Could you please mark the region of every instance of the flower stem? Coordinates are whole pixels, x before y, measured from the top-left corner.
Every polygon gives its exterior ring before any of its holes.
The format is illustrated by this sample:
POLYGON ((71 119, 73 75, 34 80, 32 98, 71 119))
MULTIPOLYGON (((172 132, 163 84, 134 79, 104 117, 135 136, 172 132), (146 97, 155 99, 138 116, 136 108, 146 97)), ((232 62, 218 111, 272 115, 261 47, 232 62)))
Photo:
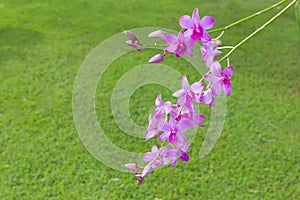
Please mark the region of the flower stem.
POLYGON ((294 0, 291 2, 284 8, 269 20, 264 24, 248 36, 236 45, 223 57, 218 61, 221 62, 225 59, 229 57, 230 54, 240 46, 246 42, 255 35, 266 27, 270 24, 282 14, 297 2, 299 0, 294 0))
POLYGON ((283 0, 271 6, 260 11, 246 17, 235 22, 224 27, 208 31, 208 33, 213 33, 215 32, 224 31, 230 28, 239 24, 255 17, 260 15, 273 9, 281 5, 287 1, 289 0, 283 0))

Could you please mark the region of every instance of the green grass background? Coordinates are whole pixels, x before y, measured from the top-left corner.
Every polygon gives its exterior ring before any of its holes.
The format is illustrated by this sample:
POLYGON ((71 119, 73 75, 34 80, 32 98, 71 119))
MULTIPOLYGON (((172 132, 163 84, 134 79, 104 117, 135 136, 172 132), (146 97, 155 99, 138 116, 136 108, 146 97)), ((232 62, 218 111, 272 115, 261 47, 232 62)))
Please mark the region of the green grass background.
MULTIPOLYGON (((81 142, 72 119, 72 91, 77 71, 86 55, 102 41, 114 34, 133 28, 155 26, 179 30, 178 19, 181 15, 191 14, 195 6, 199 8, 200 15, 213 15, 217 21, 215 27, 221 27, 270 5, 276 1, 213 0, 207 1, 182 0, 144 1, 132 0, 117 1, 103 0, 69 0, 35 1, 23 0, 13 1, 5 0, 0 2, 0 199, 188 199, 299 199, 300 195, 300 97, 299 93, 300 59, 299 30, 296 24, 293 9, 289 11, 242 47, 231 56, 231 62, 235 70, 232 80, 233 88, 232 96, 227 99, 227 117, 222 135, 213 151, 203 159, 199 159, 198 155, 206 129, 199 131, 190 152, 191 160, 187 163, 179 163, 176 168, 166 167, 151 174, 142 185, 138 186, 132 174, 119 172, 102 164, 89 154, 81 142)), ((132 59, 120 58, 116 63, 122 63, 123 68, 116 64, 112 64, 105 73, 97 89, 97 112, 100 123, 110 140, 115 144, 130 151, 145 152, 151 147, 151 143, 145 144, 143 140, 131 137, 123 133, 114 122, 110 108, 110 97, 112 89, 122 74, 138 64, 145 63, 153 52, 145 50, 144 54, 132 54, 132 59)), ((148 109, 153 104, 157 92, 161 91, 166 98, 172 93, 159 85, 149 85, 137 89, 130 102, 130 111, 138 124, 146 124, 148 109)), ((276 10, 240 25, 226 32, 223 40, 223 44, 235 44, 275 13, 276 10)), ((187 74, 193 82, 199 78, 183 61, 170 59, 165 62, 173 63, 175 69, 187 74)))

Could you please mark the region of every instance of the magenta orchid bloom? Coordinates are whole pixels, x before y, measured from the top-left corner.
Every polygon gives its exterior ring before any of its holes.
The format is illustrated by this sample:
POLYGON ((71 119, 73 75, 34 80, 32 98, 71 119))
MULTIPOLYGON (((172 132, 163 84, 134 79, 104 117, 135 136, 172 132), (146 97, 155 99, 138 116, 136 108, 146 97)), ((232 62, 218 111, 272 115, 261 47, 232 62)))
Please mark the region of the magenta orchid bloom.
POLYGON ((183 132, 183 128, 186 128, 184 127, 178 126, 178 124, 176 124, 176 119, 173 117, 175 116, 170 116, 169 124, 167 120, 164 120, 164 123, 162 127, 161 128, 163 132, 159 138, 160 141, 167 140, 168 138, 169 143, 174 144, 179 140, 183 140, 185 141, 186 139, 182 133, 183 132))
POLYGON ((188 29, 187 32, 188 35, 190 35, 191 39, 195 40, 199 40, 210 41, 211 39, 209 35, 206 31, 207 29, 211 29, 214 25, 214 18, 210 16, 205 16, 200 20, 199 14, 198 13, 198 9, 196 8, 193 12, 192 19, 190 16, 186 15, 182 16, 179 21, 181 27, 185 29, 188 29))
POLYGON ((173 149, 167 150, 166 155, 173 161, 172 164, 172 168, 174 168, 176 166, 178 157, 184 162, 187 162, 189 159, 189 155, 185 152, 187 151, 191 148, 190 147, 188 144, 187 146, 185 141, 180 142, 182 143, 176 143, 176 147, 173 149))
POLYGON ((185 52, 188 56, 193 57, 191 50, 193 48, 195 41, 194 41, 187 37, 186 36, 183 30, 182 30, 178 33, 178 37, 174 36, 176 35, 170 34, 166 35, 165 40, 170 46, 166 47, 164 51, 167 52, 171 52, 175 54, 177 58, 178 57, 181 57, 185 52))
POLYGON ((204 79, 212 83, 211 88, 211 89, 214 95, 218 97, 220 96, 222 88, 227 97, 228 96, 230 96, 231 92, 231 84, 230 79, 232 75, 233 71, 233 67, 231 66, 229 66, 222 71, 221 68, 221 66, 219 62, 215 61, 212 65, 210 71, 211 69, 211 74, 204 75, 204 79))
POLYGON ((126 44, 135 48, 139 51, 141 51, 141 44, 137 38, 133 33, 129 31, 125 31, 125 34, 131 39, 127 41, 126 40, 126 44))
POLYGON ((179 106, 184 106, 182 105, 189 106, 195 101, 199 103, 201 102, 201 96, 203 92, 204 85, 200 82, 196 82, 192 84, 192 86, 189 85, 186 75, 184 75, 182 79, 182 89, 179 90, 174 93, 173 94, 174 97, 178 97, 179 98, 178 103, 179 106))

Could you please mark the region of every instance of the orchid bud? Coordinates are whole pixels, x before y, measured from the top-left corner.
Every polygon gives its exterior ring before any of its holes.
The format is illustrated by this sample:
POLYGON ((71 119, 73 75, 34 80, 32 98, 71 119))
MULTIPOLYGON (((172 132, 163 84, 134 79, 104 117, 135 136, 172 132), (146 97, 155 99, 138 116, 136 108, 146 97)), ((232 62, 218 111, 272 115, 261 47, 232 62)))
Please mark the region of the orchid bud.
POLYGON ((135 48, 139 51, 141 51, 141 44, 137 38, 132 32, 128 31, 124 31, 124 33, 131 39, 127 41, 126 40, 126 44, 135 48))
POLYGON ((151 58, 150 59, 148 62, 148 64, 152 64, 162 62, 164 59, 165 54, 157 54, 151 58))
POLYGON ((134 164, 125 164, 125 167, 133 171, 134 171, 135 174, 138 174, 138 165, 134 164))
POLYGON ((155 38, 159 38, 164 41, 165 41, 166 32, 165 32, 161 30, 156 30, 158 31, 151 32, 148 36, 148 37, 155 38))

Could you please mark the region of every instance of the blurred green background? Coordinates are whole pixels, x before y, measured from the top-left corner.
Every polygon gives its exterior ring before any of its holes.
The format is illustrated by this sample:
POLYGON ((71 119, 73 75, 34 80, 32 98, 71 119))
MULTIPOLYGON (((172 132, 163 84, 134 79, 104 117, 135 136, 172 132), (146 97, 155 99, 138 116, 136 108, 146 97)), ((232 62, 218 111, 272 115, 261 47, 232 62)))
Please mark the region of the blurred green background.
MULTIPOLYGON (((213 151, 203 159, 199 159, 198 154, 207 128, 200 130, 190 151, 191 159, 188 163, 179 163, 176 168, 166 167, 149 175, 143 184, 138 186, 132 174, 119 172, 104 165, 91 156, 81 143, 73 122, 72 109, 72 91, 77 71, 84 59, 92 49, 108 37, 129 29, 153 26, 179 30, 178 18, 186 14, 191 15, 194 8, 198 7, 200 16, 209 15, 214 16, 216 21, 215 27, 219 28, 271 5, 277 1, 213 0, 209 1, 175 0, 151 1, 126 0, 122 1, 98 0, 33 1, 25 0, 11 1, 5 0, 0 2, 0 199, 178 199, 299 199, 300 193, 300 103, 299 89, 300 85, 300 46, 299 29, 295 21, 294 11, 290 10, 233 54, 230 59, 235 71, 232 79, 233 89, 232 97, 227 98, 227 116, 222 135, 213 151)), ((121 58, 110 66, 104 75, 97 89, 97 112, 99 121, 104 130, 110 133, 107 137, 115 144, 124 149, 137 152, 147 152, 155 141, 145 144, 143 140, 131 137, 121 131, 115 123, 110 110, 110 96, 115 84, 122 75, 136 65, 145 63, 154 52, 149 50, 141 54, 133 53, 127 58, 121 58)), ((153 84, 138 88, 130 100, 130 112, 137 123, 143 125, 147 124, 148 110, 153 103, 158 91, 163 92, 165 101, 172 92, 161 86, 153 84)), ((231 45, 235 44, 257 28, 279 9, 277 9, 227 31, 222 39, 223 45, 231 45)), ((180 59, 170 58, 165 61, 179 71, 188 75, 191 82, 199 79, 193 69, 180 59)), ((203 108, 204 113, 209 113, 208 108, 203 108)))

